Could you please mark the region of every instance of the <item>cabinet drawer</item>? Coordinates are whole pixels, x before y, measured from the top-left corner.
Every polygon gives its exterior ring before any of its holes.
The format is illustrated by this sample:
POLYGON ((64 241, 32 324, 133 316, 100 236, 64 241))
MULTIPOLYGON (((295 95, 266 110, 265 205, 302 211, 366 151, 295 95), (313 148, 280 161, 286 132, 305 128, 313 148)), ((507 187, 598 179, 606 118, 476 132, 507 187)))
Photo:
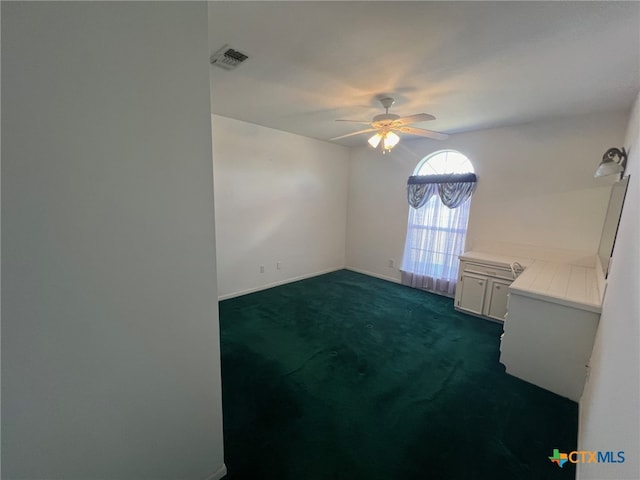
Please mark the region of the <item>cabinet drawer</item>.
POLYGON ((487 265, 465 261, 461 263, 463 272, 468 273, 472 273, 478 275, 484 275, 482 276, 501 278, 507 280, 513 280, 513 273, 509 267, 503 267, 487 265))

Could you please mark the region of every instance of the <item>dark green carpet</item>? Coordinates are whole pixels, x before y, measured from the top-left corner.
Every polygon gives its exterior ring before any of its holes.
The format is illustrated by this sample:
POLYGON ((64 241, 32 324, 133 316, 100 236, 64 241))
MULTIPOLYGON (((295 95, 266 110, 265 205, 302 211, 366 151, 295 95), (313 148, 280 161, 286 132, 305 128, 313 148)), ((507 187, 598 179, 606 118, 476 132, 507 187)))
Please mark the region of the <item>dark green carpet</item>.
POLYGON ((456 479, 519 480, 567 479, 575 477, 575 466, 567 464, 561 469, 547 460, 555 447, 566 453, 576 449, 577 404, 507 375, 498 360, 501 325, 453 311, 453 300, 344 270, 221 302, 220 309, 225 450, 228 479, 236 479, 456 479))

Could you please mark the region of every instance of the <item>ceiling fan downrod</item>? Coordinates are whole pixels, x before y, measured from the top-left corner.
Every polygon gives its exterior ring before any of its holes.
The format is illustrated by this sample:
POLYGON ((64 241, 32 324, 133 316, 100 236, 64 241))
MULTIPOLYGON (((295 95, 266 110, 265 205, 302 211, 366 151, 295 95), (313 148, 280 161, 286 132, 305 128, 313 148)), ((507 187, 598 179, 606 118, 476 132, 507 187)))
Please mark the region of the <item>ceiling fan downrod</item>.
POLYGON ((387 97, 383 97, 385 98, 381 98, 380 101, 383 107, 384 107, 386 111, 385 113, 388 114, 388 111, 395 101, 393 98, 387 97))

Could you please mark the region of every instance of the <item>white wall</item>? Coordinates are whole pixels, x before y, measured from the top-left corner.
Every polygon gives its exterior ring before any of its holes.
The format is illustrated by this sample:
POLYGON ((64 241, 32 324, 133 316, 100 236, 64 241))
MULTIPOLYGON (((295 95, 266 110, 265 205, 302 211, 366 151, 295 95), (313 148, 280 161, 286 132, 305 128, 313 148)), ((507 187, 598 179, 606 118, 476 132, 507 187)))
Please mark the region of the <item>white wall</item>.
POLYGON ((350 150, 340 146, 240 121, 213 115, 213 139, 219 297, 225 298, 333 270, 344 267, 345 257, 348 164, 350 150), (261 264, 265 271, 260 273, 261 264))
POLYGON ((591 370, 580 404, 579 448, 584 450, 625 451, 625 462, 617 465, 592 463, 580 465, 578 478, 599 480, 620 479, 637 480, 640 476, 640 304, 638 293, 640 289, 639 228, 640 208, 639 182, 640 172, 640 93, 630 119, 624 144, 629 154, 627 172, 630 177, 617 237, 600 321, 590 362, 591 370))
POLYGON ((224 472, 214 236, 206 3, 122 2, 2 2, 2 16, 2 479, 202 479, 224 472))
POLYGON ((392 153, 384 155, 364 147, 352 150, 349 175, 349 192, 346 266, 351 269, 394 281, 400 281, 399 269, 402 258, 407 224, 408 206, 406 198, 406 182, 416 163, 412 155, 406 152, 407 142, 401 142, 392 153), (389 267, 388 260, 394 260, 395 267, 389 267))
POLYGON ((611 179, 593 179, 593 173, 606 148, 621 143, 628 114, 615 113, 574 117, 452 135, 445 141, 420 140, 402 141, 390 154, 384 155, 365 147, 354 150, 350 167, 347 255, 347 267, 396 280, 400 278, 398 268, 389 268, 388 263, 391 258, 400 266, 404 245, 408 207, 406 200, 406 180, 420 160, 432 152, 448 148, 458 150, 469 157, 479 178, 478 187, 472 201, 467 242, 467 247, 500 253, 523 254, 522 245, 528 246, 527 253, 538 258, 561 256, 568 250, 596 254, 607 205, 611 179))

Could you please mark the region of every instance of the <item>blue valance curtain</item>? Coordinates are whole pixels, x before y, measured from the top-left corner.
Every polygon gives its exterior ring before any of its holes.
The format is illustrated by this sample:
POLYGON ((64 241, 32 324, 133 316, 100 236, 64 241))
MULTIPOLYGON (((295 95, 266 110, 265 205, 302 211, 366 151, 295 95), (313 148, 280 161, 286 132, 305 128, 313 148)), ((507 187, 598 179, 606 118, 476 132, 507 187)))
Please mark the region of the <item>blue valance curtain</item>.
POLYGON ((407 183, 407 198, 408 202, 413 208, 417 209, 425 205, 432 196, 437 193, 444 205, 451 209, 456 208, 466 201, 472 194, 475 190, 477 183, 477 176, 473 173, 466 173, 462 174, 424 175, 410 176, 407 183))

